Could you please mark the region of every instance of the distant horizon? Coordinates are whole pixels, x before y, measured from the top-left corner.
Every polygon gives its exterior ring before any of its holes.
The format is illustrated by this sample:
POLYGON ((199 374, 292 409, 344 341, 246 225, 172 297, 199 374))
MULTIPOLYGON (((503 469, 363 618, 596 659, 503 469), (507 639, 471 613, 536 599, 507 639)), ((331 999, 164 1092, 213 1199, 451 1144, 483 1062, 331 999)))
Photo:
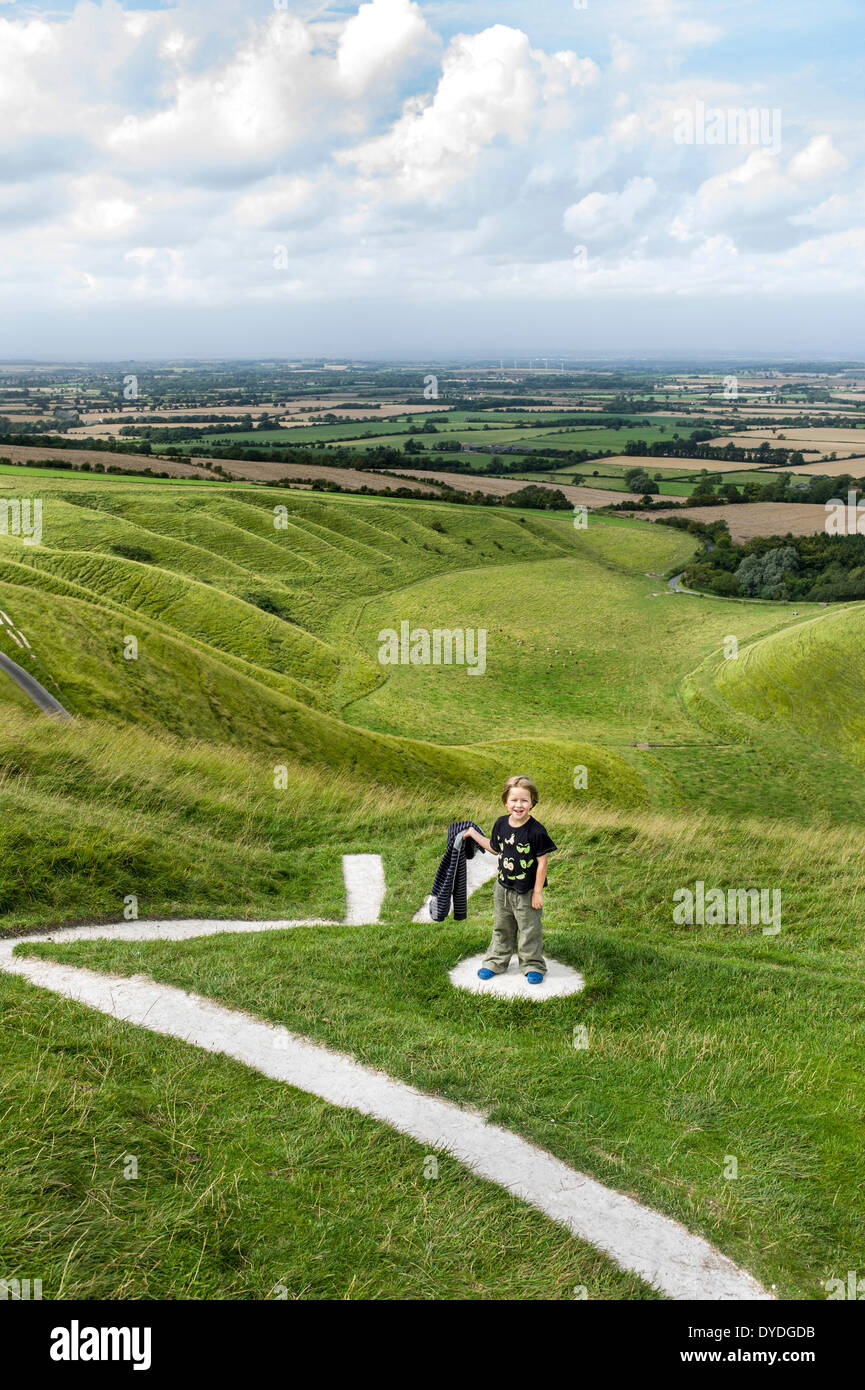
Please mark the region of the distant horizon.
POLYGON ((134 363, 164 366, 175 364, 202 365, 294 365, 298 370, 345 369, 390 366, 421 369, 430 365, 448 365, 463 369, 531 373, 560 376, 560 364, 563 360, 565 375, 574 370, 615 365, 619 368, 647 366, 686 371, 691 364, 707 371, 715 364, 728 364, 733 361, 750 363, 754 369, 782 366, 788 370, 806 370, 818 365, 826 369, 836 367, 843 371, 865 368, 865 359, 815 353, 810 356, 797 354, 739 352, 705 353, 683 351, 679 354, 625 352, 602 354, 562 354, 554 351, 536 351, 505 357, 503 366, 490 354, 458 354, 376 355, 365 357, 349 354, 332 356, 293 354, 279 356, 269 353, 232 356, 162 355, 61 358, 48 355, 11 356, 0 358, 0 371, 17 367, 41 366, 70 368, 134 363), (551 366, 530 365, 533 357, 536 363, 549 359, 551 366))

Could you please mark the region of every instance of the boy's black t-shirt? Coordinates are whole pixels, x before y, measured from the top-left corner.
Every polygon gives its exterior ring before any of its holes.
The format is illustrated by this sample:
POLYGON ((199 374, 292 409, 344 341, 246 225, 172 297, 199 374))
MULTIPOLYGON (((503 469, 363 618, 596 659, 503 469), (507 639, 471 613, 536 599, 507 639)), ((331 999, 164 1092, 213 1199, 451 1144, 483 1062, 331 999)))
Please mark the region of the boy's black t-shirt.
POLYGON ((521 892, 533 890, 535 886, 536 864, 539 857, 557 848, 542 824, 531 815, 522 827, 514 827, 510 824, 508 815, 503 815, 496 820, 490 836, 490 843, 499 856, 498 881, 508 888, 521 892))

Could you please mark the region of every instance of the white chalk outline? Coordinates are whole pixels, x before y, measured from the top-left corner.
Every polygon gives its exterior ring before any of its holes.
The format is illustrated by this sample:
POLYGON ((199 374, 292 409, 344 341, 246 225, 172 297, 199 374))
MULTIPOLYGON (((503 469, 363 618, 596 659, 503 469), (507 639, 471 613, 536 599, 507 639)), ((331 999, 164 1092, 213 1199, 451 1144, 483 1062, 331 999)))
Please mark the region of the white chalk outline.
MULTIPOLYGON (((304 925, 337 925, 317 920, 140 922, 60 929, 48 935, 0 939, 0 969, 109 1016, 210 1051, 222 1053, 263 1074, 335 1104, 375 1118, 427 1147, 447 1151, 474 1173, 506 1189, 674 1300, 772 1300, 772 1294, 707 1242, 677 1222, 579 1172, 528 1141, 452 1103, 424 1093, 337 1052, 246 1013, 221 1006, 214 1001, 141 976, 120 977, 13 954, 15 947, 41 941, 110 940, 182 940, 219 933, 277 930, 304 925)), ((353 886, 347 911, 359 914, 377 898, 384 882, 380 856, 345 856, 344 879, 353 886), (360 872, 369 871, 370 881, 361 893, 360 872)))

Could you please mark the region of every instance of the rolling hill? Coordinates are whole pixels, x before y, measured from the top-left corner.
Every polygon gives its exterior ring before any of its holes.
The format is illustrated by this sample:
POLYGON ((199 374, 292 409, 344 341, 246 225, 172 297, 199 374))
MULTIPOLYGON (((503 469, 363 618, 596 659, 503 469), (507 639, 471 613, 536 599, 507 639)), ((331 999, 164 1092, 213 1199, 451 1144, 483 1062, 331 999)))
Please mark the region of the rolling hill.
MULTIPOLYGON (((94 479, 43 480, 43 545, 0 535, 0 607, 30 642, 33 655, 8 647, 75 715, 62 726, 38 714, 11 682, 0 683, 0 934, 120 918, 131 894, 141 917, 343 918, 342 854, 381 854, 388 887, 380 922, 191 941, 28 943, 34 953, 121 976, 143 974, 265 1018, 480 1114, 697 1231, 785 1298, 823 1298, 823 1280, 856 1265, 862 1246, 861 1153, 861 818, 865 810, 865 731, 858 707, 862 611, 674 595, 664 581, 692 555, 692 538, 663 526, 594 517, 582 532, 569 516, 416 502, 94 479), (586 975, 585 995, 543 1006, 476 1000, 451 989, 446 972, 488 939, 491 884, 472 896, 466 922, 413 924, 453 819, 493 820, 501 777, 518 769, 535 774, 556 840, 544 926, 550 952, 586 975), (752 924, 676 923, 672 895, 694 881, 781 891, 784 930, 770 938, 752 924), (486 670, 378 664, 380 632, 410 627, 487 630, 486 670), (591 1046, 575 1050, 574 1025, 586 1025, 591 1046), (728 1155, 738 1156, 740 1180, 723 1176, 728 1155), (736 660, 721 654, 730 634, 740 643, 736 660), (589 771, 585 791, 573 785, 576 765, 589 771)), ((375 1122, 251 1075, 241 1065, 129 1027, 0 974, 0 1009, 9 1104, 0 1169, 5 1245, 14 1264, 37 1258, 52 1297, 266 1298, 281 1281, 294 1297, 550 1297, 657 1298, 656 1290, 447 1159, 441 1187, 423 1181, 423 1149, 375 1122), (123 1154, 140 1154, 147 1187, 121 1182, 123 1154), (39 1190, 44 1216, 35 1232, 28 1217, 39 1190)))

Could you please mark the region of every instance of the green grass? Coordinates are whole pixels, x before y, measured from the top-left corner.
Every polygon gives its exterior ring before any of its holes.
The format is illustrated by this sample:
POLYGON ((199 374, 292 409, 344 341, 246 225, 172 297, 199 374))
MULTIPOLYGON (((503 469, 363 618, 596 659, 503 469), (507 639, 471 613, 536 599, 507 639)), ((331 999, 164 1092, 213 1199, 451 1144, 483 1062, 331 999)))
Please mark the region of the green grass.
POLYGON ((579 737, 608 744, 699 739, 700 735, 678 698, 678 681, 735 630, 743 638, 789 622, 789 608, 783 604, 741 606, 722 602, 711 607, 696 624, 692 608, 668 592, 663 580, 646 577, 668 572, 694 544, 688 534, 647 526, 623 531, 594 517, 586 532, 577 532, 576 557, 527 565, 517 580, 509 567, 426 580, 366 603, 356 631, 364 650, 375 652, 378 632, 408 620, 414 628, 487 628, 486 675, 474 678, 462 667, 387 666, 379 689, 350 705, 351 720, 377 730, 394 729, 407 736, 450 742, 455 738, 514 737, 530 726, 545 738, 579 737))
POLYGON ((843 755, 859 768, 865 768, 865 716, 861 696, 865 667, 865 606, 857 603, 822 610, 808 623, 768 636, 744 649, 737 661, 723 662, 715 671, 715 687, 725 703, 750 720, 787 736, 794 733, 818 748, 843 755))
MULTIPOLYGON (((694 538, 667 527, 594 516, 584 532, 562 515, 214 486, 208 489, 67 476, 42 480, 43 546, 0 536, 0 606, 34 644, 25 657, 0 626, 0 645, 66 701, 76 718, 62 725, 41 718, 11 682, 0 684, 0 931, 5 935, 76 921, 118 921, 131 893, 142 917, 343 918, 342 853, 381 853, 389 886, 381 924, 171 943, 31 943, 40 954, 119 973, 142 972, 271 1019, 489 1117, 700 1232, 785 1298, 822 1298, 821 1280, 857 1266, 863 1240, 860 1151, 865 779, 862 605, 833 609, 671 595, 662 577, 693 554, 694 538), (547 951, 585 973, 586 994, 543 1006, 482 1000, 451 989, 446 971, 489 939, 491 886, 472 897, 468 921, 420 927, 410 921, 431 883, 449 821, 468 816, 489 830, 503 776, 518 769, 535 774, 544 796, 538 813, 557 841, 545 906, 547 951), (708 886, 781 889, 783 932, 769 939, 757 926, 677 926, 672 894, 701 878, 708 886), (411 626, 487 629, 487 672, 378 664, 379 630, 411 626), (574 1024, 589 1027, 588 1051, 573 1048, 574 1024), (139 637, 138 661, 123 660, 126 635, 139 637), (573 788, 575 765, 589 768, 588 791, 573 788), (740 642, 738 661, 720 656, 728 635, 740 642), (273 506, 287 506, 287 530, 274 530, 273 506), (727 1155, 739 1158, 739 1179, 723 1178, 727 1155)), ((0 977, 5 1095, 0 1225, 10 1271, 42 1278, 49 1297, 269 1298, 281 1283, 293 1298, 570 1298, 579 1283, 595 1298, 646 1298, 651 1292, 541 1217, 442 1158, 439 1180, 424 1179, 421 1149, 378 1125, 266 1080, 229 1061, 106 1019, 12 979, 0 977), (144 1159, 137 1182, 121 1177, 127 1153, 144 1159)))
POLYGON ((320 425, 301 425, 279 428, 233 432, 228 434, 218 428, 205 430, 194 440, 182 441, 177 447, 185 451, 196 444, 210 445, 218 443, 245 445, 272 444, 284 446, 355 439, 360 438, 377 438, 406 432, 406 421, 373 420, 369 422, 320 425))
POLYGON ((629 468, 646 465, 644 472, 659 483, 659 490, 666 495, 690 497, 698 482, 706 481, 715 486, 730 482, 738 485, 753 481, 764 484, 774 476, 766 471, 733 469, 728 472, 713 472, 704 478, 699 469, 676 469, 659 466, 664 460, 634 458, 632 465, 615 465, 603 459, 597 477, 588 465, 573 465, 545 473, 533 473, 529 470, 515 476, 530 480, 540 480, 551 483, 570 482, 575 473, 581 476, 583 485, 619 492, 629 491, 624 475, 629 468))
MULTIPOLYGON (((477 1001, 450 988, 446 970, 487 942, 490 886, 473 896, 468 923, 417 927, 408 918, 434 866, 437 805, 392 797, 375 819, 373 798, 361 799, 351 828, 348 789, 331 797, 330 843, 336 850, 363 851, 378 837, 392 890, 378 928, 303 928, 276 935, 182 943, 31 943, 37 954, 120 974, 140 973, 248 1009, 422 1088, 478 1110, 602 1180, 685 1222, 788 1298, 821 1298, 820 1280, 855 1261, 863 1233, 858 1181, 858 1110, 862 1103, 861 930, 854 910, 843 930, 820 919, 834 905, 839 871, 848 873, 858 837, 849 829, 820 836, 820 852, 792 865, 784 828, 756 824, 721 829, 710 817, 671 818, 545 809, 563 852, 553 862, 546 929, 547 951, 585 973, 587 993, 544 1007, 477 1001), (770 942, 756 928, 676 927, 670 914, 673 887, 704 873, 709 881, 753 881, 753 835, 762 829, 761 880, 780 884, 785 897, 784 933, 770 942), (589 1049, 573 1048, 575 1025, 589 1028, 589 1049), (736 1182, 722 1176, 729 1154, 739 1159, 736 1182), (389 832, 390 823, 402 825, 400 844, 389 832)), ((273 1131, 273 1088, 221 1059, 209 1059, 193 1072, 179 1045, 149 1039, 142 1049, 122 1025, 111 1047, 120 1075, 102 1058, 104 1080, 121 1090, 128 1055, 152 1057, 160 1096, 178 1103, 183 1118, 176 1148, 208 1154, 210 1163, 245 1179, 250 1167, 226 1144, 231 1118, 262 1094, 273 1131), (209 1143, 196 1120, 206 1109, 211 1118, 209 1143)), ((323 1160, 342 1205, 340 1145, 327 1138, 323 1160)), ((332 1124, 366 1153, 365 1126, 350 1117, 332 1124)), ((333 910, 330 891, 307 896, 307 910, 333 910)), ((233 1204, 237 1231, 245 1243, 250 1218, 233 1204)), ((372 1276, 383 1297, 395 1296, 382 1270, 372 1276)), ((127 1136, 115 1141, 112 1153, 138 1152, 127 1136)), ((86 1024, 85 1037, 101 1034, 102 1022, 86 1024)), ((407 1151, 396 1169, 421 1163, 407 1151)), ((350 1246, 349 1223, 342 1224, 341 1245, 350 1246)), ((105 1097, 88 1097, 98 1117, 105 1097)), ((88 1075, 102 1085, 95 1056, 88 1075)), ((310 790, 299 781, 292 801, 310 790)))
MULTIPOLYGON (((4 754, 2 853, 15 872, 1 905, 7 925, 120 916, 124 895, 137 893, 140 915, 342 916, 340 853, 382 851, 389 889, 381 928, 300 928, 284 934, 191 942, 39 944, 36 953, 122 974, 142 972, 287 1025, 420 1087, 482 1110, 574 1165, 686 1222, 787 1297, 821 1297, 819 1282, 855 1260, 863 1233, 858 1181, 863 942, 857 900, 865 888, 857 827, 800 832, 795 859, 784 823, 546 805, 540 810, 561 848, 551 863, 546 950, 585 973, 587 994, 544 1007, 479 1002, 450 988, 446 970, 486 944, 490 920, 490 885, 472 897, 468 922, 416 927, 408 920, 429 886, 453 801, 436 789, 417 796, 291 764, 289 794, 274 789, 268 765, 246 752, 171 741, 83 722, 57 731, 33 715, 9 713, 14 746, 4 754), (753 927, 680 927, 671 920, 672 893, 698 878, 723 885, 758 882, 782 888, 784 932, 771 940, 753 927), (572 1047, 577 1022, 589 1027, 589 1050, 572 1047), (730 1154, 740 1161, 736 1183, 722 1177, 730 1154)), ((523 1269, 496 1229, 523 1230, 529 1295, 558 1297, 583 1282, 595 1297, 645 1297, 647 1292, 528 1213, 513 1225, 514 1204, 447 1167, 448 1181, 428 1211, 418 1147, 248 1073, 242 1067, 107 1021, 6 979, 0 981, 7 1062, 5 1244, 25 1262, 72 1297, 263 1297, 279 1281, 299 1296, 482 1296, 523 1269), (36 1237, 25 1223, 46 1146, 56 1156, 36 1237), (148 1186, 128 1185, 119 1174, 125 1153, 141 1155, 148 1186), (468 1261, 483 1206, 494 1226, 468 1261), (440 1221, 451 1234, 438 1256, 429 1250, 440 1221), (415 1276, 403 1269, 412 1248, 423 1250, 415 1276), (85 1228, 92 1234, 66 1265, 73 1243, 85 1228)), ((469 798, 459 808, 486 826, 496 812, 493 801, 469 798)))
MULTIPOLYGON (((76 479, 43 488, 43 545, 29 548, 12 536, 0 538, 0 592, 6 610, 34 647, 33 670, 74 713, 136 720, 180 734, 268 745, 315 756, 334 767, 362 761, 384 781, 397 774, 428 775, 435 765, 435 751, 350 730, 338 716, 341 706, 381 678, 375 652, 365 653, 349 639, 359 596, 436 571, 567 552, 573 541, 565 528, 514 513, 478 514, 443 506, 393 505, 251 489, 242 494, 214 490, 202 505, 201 494, 142 493, 134 484, 108 486, 76 479), (137 660, 124 660, 124 641, 131 634, 140 644, 137 660), (286 529, 274 528, 274 506, 286 508, 286 529)), ((472 776, 466 756, 454 755, 452 777, 472 776)), ((4 681, 0 696, 20 702, 16 690, 4 681)), ((12 656, 16 651, 6 631, 0 644, 12 656)))
POLYGON ((498 1188, 473 1177, 449 1155, 440 1152, 436 1178, 426 1177, 428 1156, 419 1145, 372 1120, 340 1110, 233 1062, 113 1021, 4 977, 0 979, 0 1006, 4 1109, 15 1114, 0 1140, 4 1271, 42 1279, 45 1299, 514 1299, 572 1299, 579 1283, 596 1299, 651 1298, 643 1283, 498 1188))
MULTIPOLYGON (((510 765, 532 766, 551 794, 574 798, 573 767, 590 767, 592 796, 613 805, 690 803, 703 799, 702 759, 716 768, 714 805, 747 812, 751 792, 767 784, 784 814, 800 815, 770 752, 748 750, 703 728, 679 694, 682 681, 733 632, 742 642, 790 626, 789 606, 711 600, 695 622, 696 601, 670 595, 661 577, 687 561, 694 541, 683 533, 652 525, 593 518, 588 531, 574 531, 570 515, 478 510, 430 503, 323 497, 266 489, 141 489, 134 483, 76 478, 43 485, 43 545, 29 548, 13 536, 0 537, 0 604, 33 644, 25 662, 73 713, 279 754, 308 758, 335 771, 363 766, 376 781, 418 786, 429 776, 477 790, 505 775, 510 765), (405 620, 420 628, 466 628, 487 631, 486 674, 472 677, 465 668, 380 666, 378 633, 405 620), (287 530, 274 529, 274 506, 287 507, 287 530), (128 636, 138 639, 138 659, 123 658, 128 636)), ((824 804, 825 767, 808 758, 793 780, 824 804)), ((846 774, 849 794, 829 813, 831 820, 859 814, 860 788, 846 774)), ((4 680, 0 698, 21 708, 24 696, 4 680)), ((0 650, 20 656, 6 629, 0 628, 0 650)))

